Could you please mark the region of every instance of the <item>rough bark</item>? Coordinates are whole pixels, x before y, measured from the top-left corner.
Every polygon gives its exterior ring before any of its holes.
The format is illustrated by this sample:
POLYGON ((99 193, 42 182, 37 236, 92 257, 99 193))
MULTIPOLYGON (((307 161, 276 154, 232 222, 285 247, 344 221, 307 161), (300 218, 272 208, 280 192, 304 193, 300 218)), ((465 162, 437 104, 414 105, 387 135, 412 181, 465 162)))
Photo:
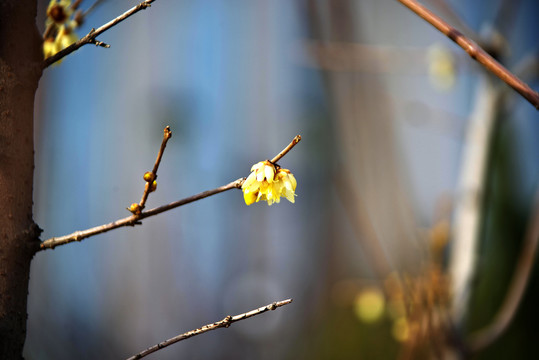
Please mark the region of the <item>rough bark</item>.
POLYGON ((35 21, 37 4, 36 0, 0 0, 0 359, 21 359, 26 334, 27 303, 30 263, 39 245, 39 229, 32 220, 32 196, 34 159, 33 132, 33 120, 34 98, 41 72, 42 57, 40 47, 41 40, 37 30, 35 21))

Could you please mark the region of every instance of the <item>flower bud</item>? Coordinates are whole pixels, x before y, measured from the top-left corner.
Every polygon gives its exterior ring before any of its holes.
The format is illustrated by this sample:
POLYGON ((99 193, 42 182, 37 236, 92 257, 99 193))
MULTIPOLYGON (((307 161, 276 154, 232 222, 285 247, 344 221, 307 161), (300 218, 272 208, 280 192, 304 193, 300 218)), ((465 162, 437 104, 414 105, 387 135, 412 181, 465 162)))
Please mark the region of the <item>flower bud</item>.
POLYGON ((128 210, 135 215, 139 215, 141 212, 141 208, 139 204, 138 203, 134 203, 126 210, 128 210))
POLYGON ((153 182, 155 179, 155 175, 151 172, 146 172, 145 174, 144 172, 143 179, 147 182, 153 182))

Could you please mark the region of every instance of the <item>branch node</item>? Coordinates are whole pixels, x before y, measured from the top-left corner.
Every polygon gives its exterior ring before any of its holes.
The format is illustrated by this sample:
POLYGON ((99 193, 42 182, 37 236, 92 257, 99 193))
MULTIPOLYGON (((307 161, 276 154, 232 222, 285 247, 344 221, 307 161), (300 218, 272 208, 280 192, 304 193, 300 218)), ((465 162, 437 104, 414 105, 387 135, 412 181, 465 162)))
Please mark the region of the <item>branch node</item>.
POLYGON ((230 326, 232 323, 232 318, 234 318, 230 315, 229 315, 223 319, 224 327, 226 328, 230 327, 230 326))

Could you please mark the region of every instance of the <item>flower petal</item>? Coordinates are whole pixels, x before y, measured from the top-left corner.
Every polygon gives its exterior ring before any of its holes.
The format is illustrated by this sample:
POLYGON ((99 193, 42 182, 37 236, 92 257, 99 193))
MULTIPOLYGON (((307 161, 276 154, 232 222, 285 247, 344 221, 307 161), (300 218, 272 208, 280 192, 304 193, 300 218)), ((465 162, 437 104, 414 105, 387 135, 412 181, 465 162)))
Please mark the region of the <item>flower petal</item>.
POLYGON ((265 178, 267 179, 268 183, 269 183, 273 182, 275 173, 275 169, 274 169, 273 165, 270 164, 265 166, 264 171, 265 178))

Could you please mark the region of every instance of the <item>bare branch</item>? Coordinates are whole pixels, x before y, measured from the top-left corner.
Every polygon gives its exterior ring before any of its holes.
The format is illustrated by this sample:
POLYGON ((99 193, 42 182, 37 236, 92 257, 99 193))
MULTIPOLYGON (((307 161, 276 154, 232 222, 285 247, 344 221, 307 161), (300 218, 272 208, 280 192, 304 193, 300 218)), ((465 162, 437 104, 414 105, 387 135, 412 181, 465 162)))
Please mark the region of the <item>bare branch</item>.
MULTIPOLYGON (((137 212, 130 208, 128 210, 133 212, 133 215, 110 223, 98 226, 82 231, 76 231, 68 235, 47 239, 40 244, 40 250, 53 249, 57 246, 79 241, 89 237, 121 227, 129 226, 133 226, 141 224, 141 220, 192 202, 236 188, 240 189, 246 178, 240 178, 230 183, 214 189, 210 190, 146 211, 142 211, 141 204, 144 205, 147 197, 146 189, 140 204, 133 204, 138 208, 137 212)), ((151 174, 155 176, 165 147, 168 140, 171 136, 170 128, 167 126, 164 131, 164 138, 155 163, 154 168, 151 174)), ((289 145, 273 158, 272 162, 276 162, 285 155, 301 140, 301 136, 297 135, 289 145)), ((147 181, 146 187, 151 186, 152 181, 147 181)))
POLYGON ((503 303, 491 324, 472 335, 469 342, 469 348, 472 353, 478 352, 494 343, 504 332, 510 324, 516 313, 519 305, 522 299, 533 268, 539 241, 539 190, 535 198, 535 205, 529 222, 520 256, 510 284, 503 303))
POLYGON ((66 56, 77 50, 81 47, 87 44, 93 44, 104 47, 110 47, 110 46, 100 41, 96 41, 96 37, 134 14, 151 6, 151 4, 156 0, 145 0, 116 18, 105 24, 97 29, 92 29, 88 34, 64 49, 44 60, 43 64, 43 68, 46 68, 66 56))
POLYGON ((537 109, 539 109, 539 93, 533 90, 526 84, 493 58, 479 46, 443 20, 439 17, 414 0, 398 0, 398 1, 435 27, 437 29, 456 43, 467 52, 470 57, 478 62, 495 75, 505 82, 532 104, 537 109))
POLYGON ((275 163, 281 159, 284 156, 296 145, 301 141, 301 135, 297 135, 292 141, 292 142, 270 161, 271 163, 275 163))
POLYGON ((482 43, 481 38, 474 30, 470 28, 466 22, 457 14, 453 8, 448 2, 447 0, 429 0, 428 2, 436 8, 440 10, 443 16, 445 17, 455 25, 459 27, 463 33, 473 40, 480 44, 482 43))
POLYGON ((151 172, 144 173, 144 179, 146 182, 145 187, 140 203, 136 207, 136 211, 132 211, 136 216, 144 209, 149 193, 155 190, 156 183, 154 183, 157 178, 157 171, 163 155, 166 145, 168 141, 171 137, 172 133, 169 126, 166 126, 164 130, 164 134, 161 146, 158 153, 154 166, 151 172))
POLYGON ((53 237, 42 242, 39 250, 53 249, 57 246, 66 244, 77 241, 121 227, 130 226, 141 224, 141 220, 192 202, 235 188, 240 188, 246 178, 240 178, 226 185, 191 196, 153 209, 142 212, 138 215, 134 215, 106 224, 81 231, 77 231, 71 234, 59 237, 53 237))
POLYGON ((175 343, 206 332, 220 328, 228 328, 232 323, 246 319, 250 317, 255 316, 288 304, 292 302, 292 299, 282 300, 284 301, 273 302, 273 303, 245 313, 233 316, 230 315, 219 321, 206 325, 202 327, 179 335, 150 347, 147 349, 127 359, 128 360, 133 360, 140 359, 152 353, 175 343))

